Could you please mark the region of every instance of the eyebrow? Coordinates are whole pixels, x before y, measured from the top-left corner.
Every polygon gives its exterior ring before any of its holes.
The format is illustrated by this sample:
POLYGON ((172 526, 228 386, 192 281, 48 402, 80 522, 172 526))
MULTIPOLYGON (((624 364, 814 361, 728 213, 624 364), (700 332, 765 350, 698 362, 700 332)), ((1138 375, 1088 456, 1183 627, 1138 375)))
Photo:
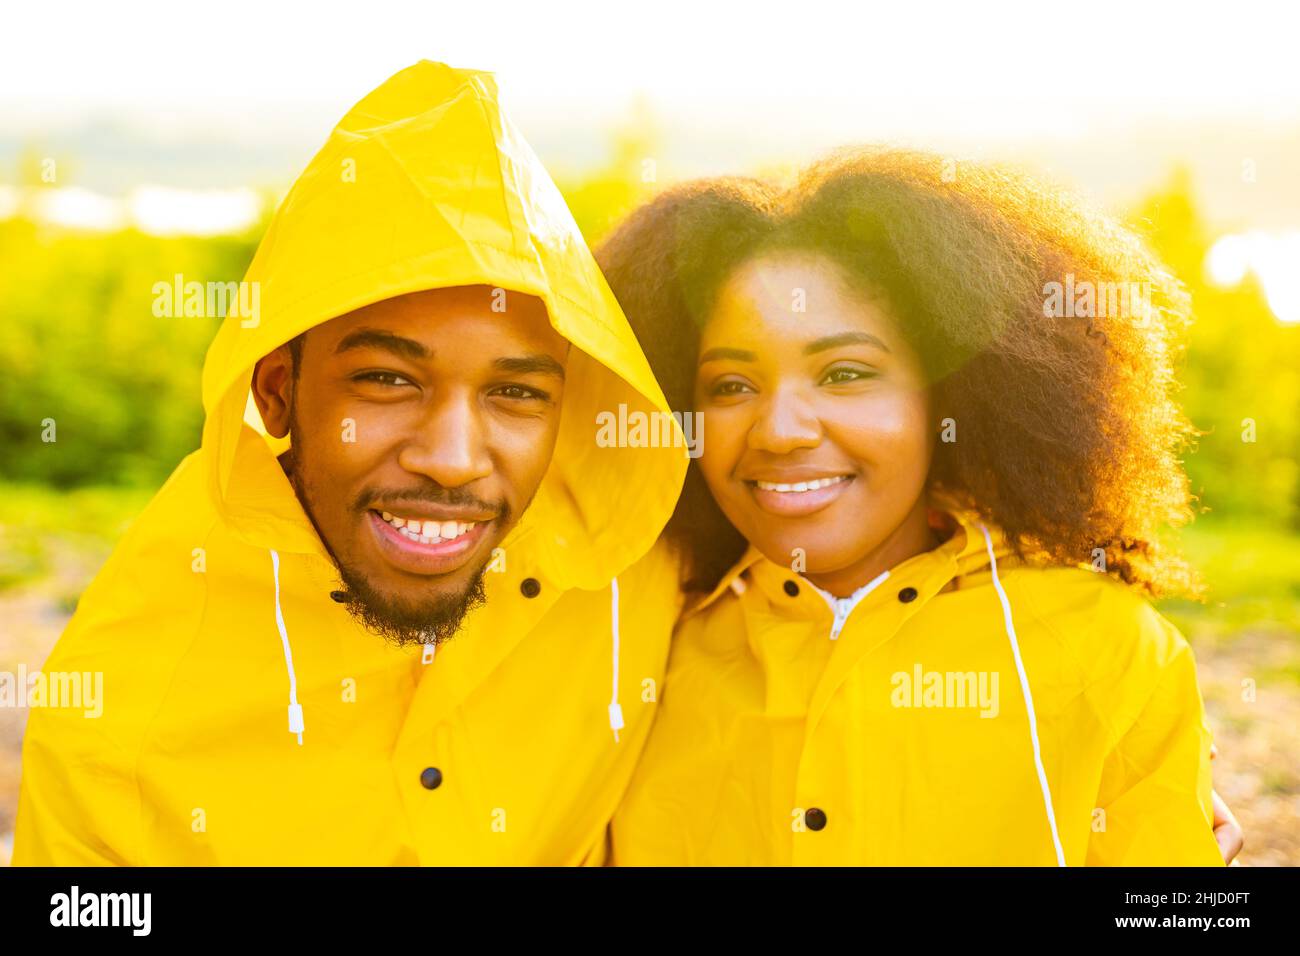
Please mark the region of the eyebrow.
MULTIPOLYGON (((816 353, 851 344, 868 344, 876 346, 886 352, 891 351, 881 339, 869 333, 858 331, 850 331, 820 338, 806 345, 802 351, 804 355, 812 355, 816 353)), ((707 350, 699 357, 699 364, 718 360, 729 359, 745 362, 752 362, 756 360, 756 354, 752 351, 728 347, 716 347, 707 350)))
POLYGON ((727 347, 715 347, 709 349, 699 356, 698 364, 703 364, 707 362, 725 359, 731 359, 744 362, 752 362, 756 360, 756 354, 751 351, 727 347))
MULTIPOLYGON (((379 329, 359 329, 345 336, 336 346, 335 355, 354 349, 375 348, 392 352, 412 360, 427 359, 431 351, 419 341, 379 329)), ((552 357, 539 353, 522 356, 497 358, 492 365, 499 371, 517 374, 535 373, 552 375, 563 381, 565 376, 564 367, 552 357)))
POLYGON ((880 338, 869 333, 858 331, 850 331, 817 339, 804 347, 803 354, 808 355, 851 344, 868 344, 873 345, 886 352, 891 351, 880 338))
POLYGON ((336 347, 335 354, 340 354, 353 349, 376 348, 392 352, 412 360, 428 358, 429 350, 421 342, 384 330, 363 328, 350 333, 341 340, 336 347))
POLYGON ((538 353, 519 357, 504 357, 496 359, 493 363, 494 368, 500 371, 516 374, 530 374, 534 373, 554 376, 563 381, 565 377, 564 367, 557 360, 547 355, 538 353))

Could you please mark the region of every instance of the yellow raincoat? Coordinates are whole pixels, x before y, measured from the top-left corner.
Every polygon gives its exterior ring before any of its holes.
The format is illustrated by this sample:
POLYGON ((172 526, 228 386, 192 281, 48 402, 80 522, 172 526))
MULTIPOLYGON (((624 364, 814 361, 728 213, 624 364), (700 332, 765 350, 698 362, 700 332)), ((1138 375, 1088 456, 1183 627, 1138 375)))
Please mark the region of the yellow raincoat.
POLYGON ((1223 865, 1211 827, 1210 739, 1188 643, 1152 606, 1115 581, 1088 569, 1016 567, 999 531, 957 511, 957 532, 938 548, 905 561, 854 595, 838 600, 751 548, 708 598, 688 612, 677 630, 663 696, 651 738, 612 828, 613 861, 621 865, 1223 865))
POLYGON ((627 783, 651 721, 654 694, 680 605, 675 565, 653 544, 673 507, 687 463, 681 448, 601 448, 595 440, 599 411, 667 409, 647 363, 560 196, 530 148, 499 110, 492 76, 423 61, 391 78, 349 111, 283 202, 246 276, 261 288, 260 317, 228 315, 208 354, 202 379, 206 421, 201 449, 182 461, 91 585, 44 669, 104 673, 102 717, 69 709, 35 709, 28 723, 14 853, 15 864, 569 864, 602 859, 606 825, 627 783), (331 597, 336 571, 275 458, 287 445, 266 436, 248 393, 256 360, 306 329, 369 303, 418 290, 469 284, 501 287, 543 298, 553 326, 572 343, 559 436, 551 466, 530 507, 503 543, 504 567, 486 574, 487 602, 432 659, 419 648, 398 649, 361 629, 331 597), (303 709, 301 739, 287 714, 294 700, 303 709))

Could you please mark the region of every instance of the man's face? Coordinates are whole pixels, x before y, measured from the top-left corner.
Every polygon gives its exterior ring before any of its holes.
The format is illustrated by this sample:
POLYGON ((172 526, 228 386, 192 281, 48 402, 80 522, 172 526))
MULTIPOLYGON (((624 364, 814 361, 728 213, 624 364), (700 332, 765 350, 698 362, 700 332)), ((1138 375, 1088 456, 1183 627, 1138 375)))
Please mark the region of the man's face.
POLYGON ((348 607, 366 626, 399 643, 442 640, 453 634, 465 612, 482 600, 482 576, 493 551, 531 501, 550 462, 559 425, 568 342, 550 327, 543 303, 534 297, 473 286, 416 293, 380 302, 315 327, 304 335, 296 364, 287 345, 261 360, 254 375, 254 395, 268 430, 278 437, 290 432, 292 448, 283 462, 301 502, 338 566, 348 594, 348 607))

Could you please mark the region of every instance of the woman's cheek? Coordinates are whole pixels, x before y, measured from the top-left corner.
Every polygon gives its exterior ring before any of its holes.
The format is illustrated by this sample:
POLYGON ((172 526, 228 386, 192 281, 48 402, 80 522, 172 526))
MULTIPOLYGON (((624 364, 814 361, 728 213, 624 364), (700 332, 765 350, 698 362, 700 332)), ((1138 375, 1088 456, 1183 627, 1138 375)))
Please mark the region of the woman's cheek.
POLYGON ((727 415, 727 410, 714 408, 703 411, 702 447, 699 462, 706 479, 712 488, 718 488, 734 468, 739 456, 737 445, 738 441, 743 441, 744 432, 736 414, 727 415))
POLYGON ((746 523, 744 516, 755 507, 744 485, 732 479, 747 446, 747 438, 752 423, 748 414, 740 407, 705 410, 703 424, 703 447, 699 460, 700 468, 713 497, 734 524, 742 525, 746 523))
POLYGON ((872 484, 889 485, 927 473, 930 450, 930 439, 927 408, 922 396, 904 393, 859 404, 850 415, 842 417, 837 430, 842 448, 870 473, 874 473, 872 484))

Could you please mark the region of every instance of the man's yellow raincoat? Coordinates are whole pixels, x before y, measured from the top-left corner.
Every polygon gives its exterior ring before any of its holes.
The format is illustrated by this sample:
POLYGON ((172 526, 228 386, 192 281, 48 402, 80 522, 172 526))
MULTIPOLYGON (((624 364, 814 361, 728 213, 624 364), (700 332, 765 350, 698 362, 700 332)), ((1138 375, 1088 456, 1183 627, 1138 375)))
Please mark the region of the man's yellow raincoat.
POLYGON ((950 507, 959 527, 943 545, 900 564, 849 598, 836 599, 751 548, 711 595, 688 613, 677 631, 657 723, 612 829, 614 861, 621 865, 685 864, 904 865, 1223 865, 1211 824, 1210 741, 1189 644, 1152 606, 1110 578, 1086 569, 1017 567, 999 532, 950 507))
POLYGON ((606 824, 626 785, 648 730, 679 601, 675 566, 653 545, 675 502, 687 461, 681 448, 598 448, 596 414, 619 409, 667 411, 649 366, 554 185, 499 107, 491 76, 423 62, 396 75, 353 108, 293 187, 262 241, 246 280, 260 284, 261 315, 227 317, 207 357, 202 381, 206 419, 201 450, 182 461, 87 591, 45 671, 104 673, 102 717, 68 709, 37 709, 29 719, 14 854, 16 864, 567 864, 601 858, 606 824), (391 646, 361 629, 329 593, 338 586, 334 567, 275 458, 287 446, 266 436, 248 397, 252 367, 263 355, 314 325, 375 301, 419 290, 470 284, 501 287, 543 298, 553 326, 575 346, 570 357, 559 438, 544 482, 486 577, 488 600, 434 656, 391 646), (289 714, 291 700, 302 708, 301 735, 289 714))

